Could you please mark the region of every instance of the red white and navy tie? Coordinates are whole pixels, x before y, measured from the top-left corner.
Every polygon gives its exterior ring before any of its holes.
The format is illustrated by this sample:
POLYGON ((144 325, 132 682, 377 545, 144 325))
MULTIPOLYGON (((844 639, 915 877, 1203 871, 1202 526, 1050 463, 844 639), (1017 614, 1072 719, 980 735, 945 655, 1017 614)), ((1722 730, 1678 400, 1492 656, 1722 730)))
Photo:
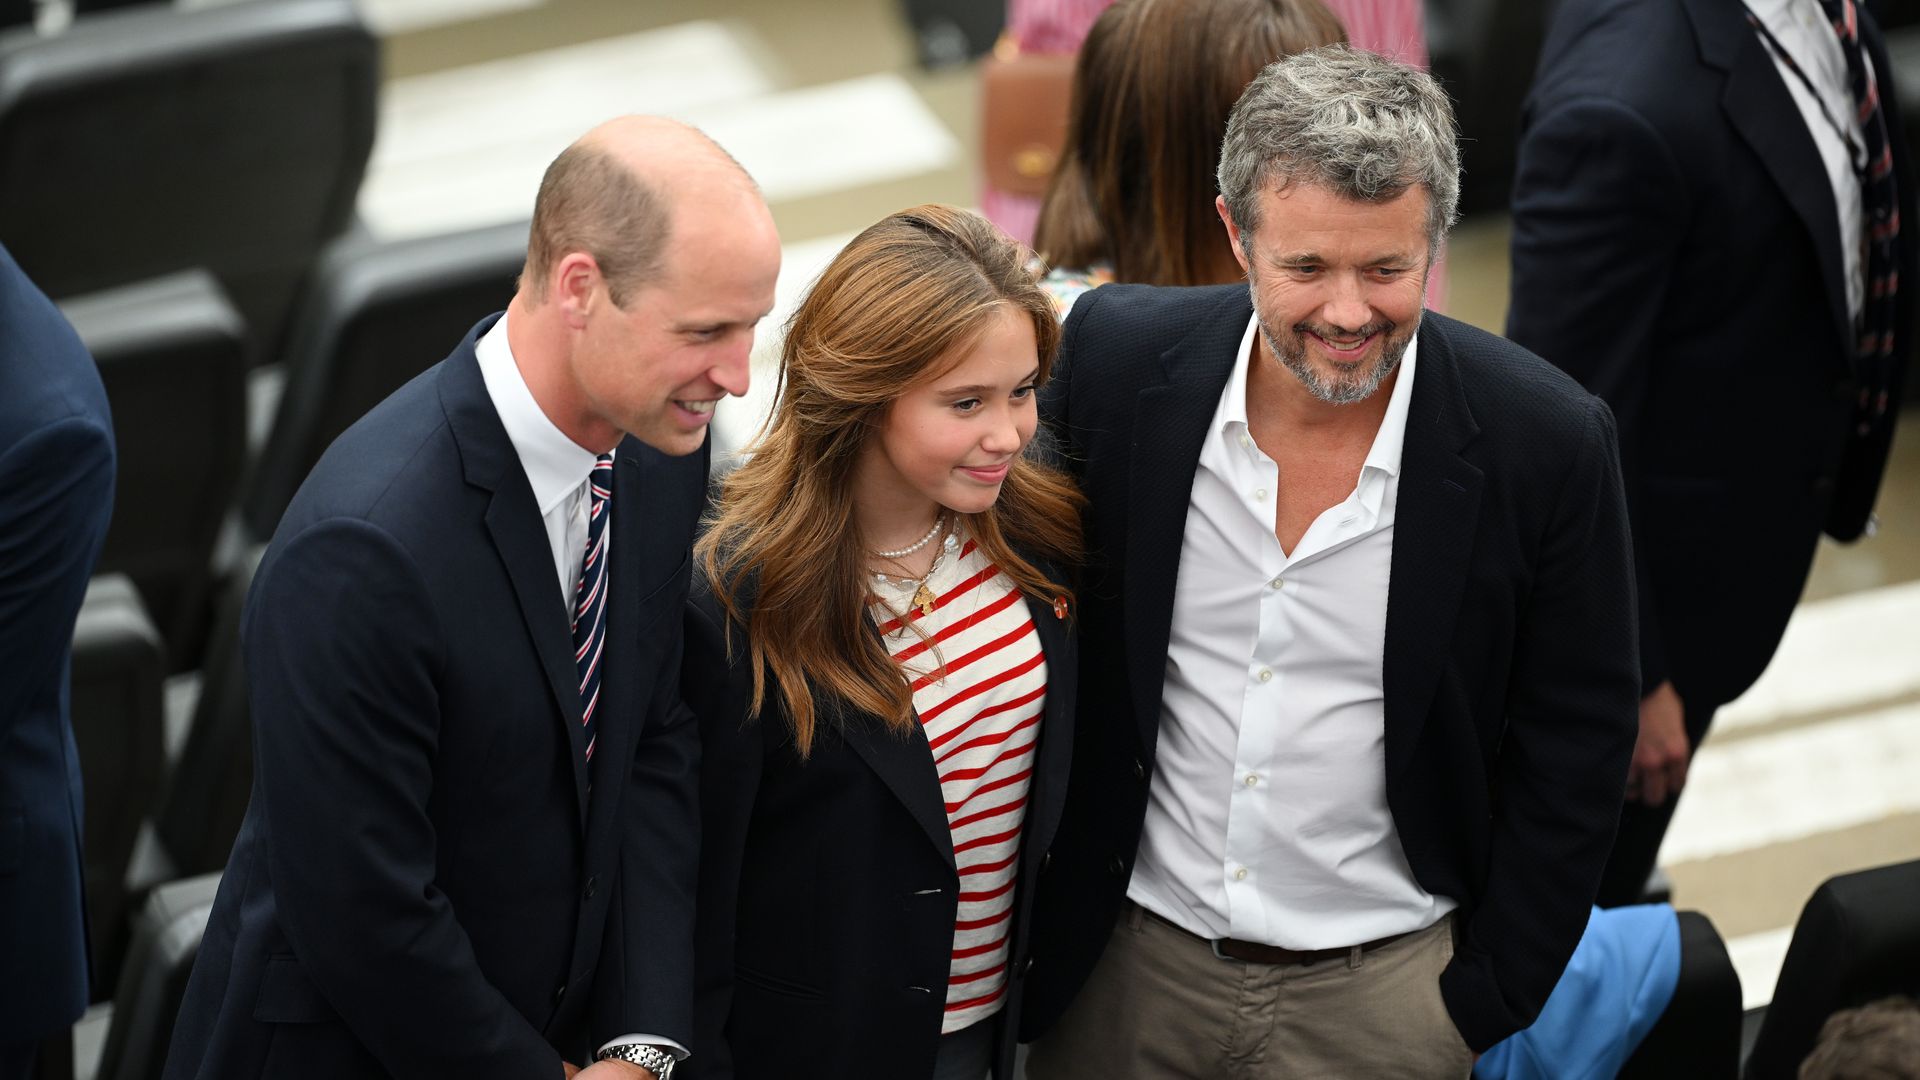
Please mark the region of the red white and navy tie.
POLYGON ((590 761, 595 749, 596 730, 595 715, 601 680, 601 662, 605 638, 605 622, 609 585, 607 542, 613 481, 613 459, 611 453, 598 456, 589 478, 590 498, 588 530, 582 571, 572 610, 576 661, 583 711, 583 731, 586 757, 590 761))
POLYGON ((1859 17, 1855 0, 1818 0, 1840 40, 1864 145, 1864 161, 1858 171, 1867 217, 1866 269, 1867 289, 1859 337, 1861 434, 1865 436, 1874 424, 1883 420, 1889 409, 1889 388, 1895 368, 1895 301, 1899 285, 1895 247, 1900 228, 1897 185, 1888 130, 1874 72, 1868 64, 1860 36, 1859 17))

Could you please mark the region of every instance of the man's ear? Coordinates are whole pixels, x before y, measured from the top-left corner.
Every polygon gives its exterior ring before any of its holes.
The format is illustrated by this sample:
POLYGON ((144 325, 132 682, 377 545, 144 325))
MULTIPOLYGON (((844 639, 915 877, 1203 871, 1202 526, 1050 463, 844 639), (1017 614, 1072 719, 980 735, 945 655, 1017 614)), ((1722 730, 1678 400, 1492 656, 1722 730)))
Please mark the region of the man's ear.
POLYGON ((576 251, 568 253, 558 261, 550 278, 550 300, 555 303, 569 326, 577 329, 583 326, 598 305, 604 302, 605 292, 602 278, 597 262, 591 254, 576 251))
POLYGON ((1216 196, 1215 203, 1216 211, 1227 232, 1233 254, 1243 271, 1249 271, 1249 261, 1239 228, 1234 221, 1223 196, 1216 196))

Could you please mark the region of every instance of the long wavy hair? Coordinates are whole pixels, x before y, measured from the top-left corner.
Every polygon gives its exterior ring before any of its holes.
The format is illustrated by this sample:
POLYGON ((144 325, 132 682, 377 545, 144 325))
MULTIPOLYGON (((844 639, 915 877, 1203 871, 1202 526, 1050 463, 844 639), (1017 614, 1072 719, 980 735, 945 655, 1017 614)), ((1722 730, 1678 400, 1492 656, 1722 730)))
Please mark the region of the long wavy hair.
MULTIPOLYGON (((888 652, 869 615, 867 544, 853 514, 855 466, 897 399, 912 385, 945 375, 1000 313, 1010 308, 1032 321, 1041 382, 1050 372, 1060 332, 1052 301, 1034 282, 1029 253, 976 213, 932 204, 896 213, 858 234, 825 269, 786 326, 776 407, 746 462, 727 476, 695 553, 732 625, 744 628, 754 679, 750 715, 760 717, 773 685, 799 755, 809 756, 822 721, 815 695, 838 700, 904 734, 915 722, 907 674, 888 652)), ((1031 445, 1013 461, 995 505, 962 521, 981 552, 1025 594, 1048 601, 1070 593, 1029 560, 1071 565, 1081 556, 1081 495, 1067 475, 1041 459, 1031 445)))
POLYGON ((1206 285, 1239 279, 1240 272, 1214 208, 1216 169, 1229 114, 1249 82, 1269 63, 1290 54, 1346 40, 1345 29, 1321 0, 1121 0, 1101 14, 1086 37, 1076 61, 1067 138, 1037 219, 1034 247, 1052 266, 1078 269, 1108 261, 1117 281, 1161 285, 1206 285))

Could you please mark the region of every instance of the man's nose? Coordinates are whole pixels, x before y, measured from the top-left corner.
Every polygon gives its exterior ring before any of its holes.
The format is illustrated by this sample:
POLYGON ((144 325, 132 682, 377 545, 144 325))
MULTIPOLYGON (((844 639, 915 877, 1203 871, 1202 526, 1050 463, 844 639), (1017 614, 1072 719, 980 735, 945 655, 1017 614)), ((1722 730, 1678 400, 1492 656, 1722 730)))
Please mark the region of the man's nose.
POLYGON ((1373 311, 1366 297, 1366 292, 1361 282, 1352 276, 1342 275, 1333 285, 1333 292, 1321 311, 1321 318, 1333 328, 1356 331, 1366 327, 1372 321, 1373 311))
POLYGON ((750 366, 753 338, 752 332, 742 335, 742 340, 730 346, 709 371, 710 378, 720 389, 733 396, 744 397, 748 391, 751 379, 750 366))

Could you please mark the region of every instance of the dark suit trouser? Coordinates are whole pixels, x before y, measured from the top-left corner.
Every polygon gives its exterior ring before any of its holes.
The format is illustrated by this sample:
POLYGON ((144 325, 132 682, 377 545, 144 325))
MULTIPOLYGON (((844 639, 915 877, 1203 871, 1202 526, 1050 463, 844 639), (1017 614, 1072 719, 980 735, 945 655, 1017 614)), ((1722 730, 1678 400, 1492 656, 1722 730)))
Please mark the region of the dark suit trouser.
POLYGON ((0 1043, 0 1080, 32 1080, 37 1053, 37 1044, 19 1045, 0 1043))
MULTIPOLYGON (((1596 901, 1600 907, 1617 907, 1641 902, 1647 882, 1657 863, 1660 848, 1681 794, 1673 794, 1658 808, 1631 799, 1625 803, 1615 842, 1603 875, 1596 901)), ((1690 760, 1702 742, 1715 712, 1711 707, 1696 711, 1689 709, 1685 714, 1690 760)))

